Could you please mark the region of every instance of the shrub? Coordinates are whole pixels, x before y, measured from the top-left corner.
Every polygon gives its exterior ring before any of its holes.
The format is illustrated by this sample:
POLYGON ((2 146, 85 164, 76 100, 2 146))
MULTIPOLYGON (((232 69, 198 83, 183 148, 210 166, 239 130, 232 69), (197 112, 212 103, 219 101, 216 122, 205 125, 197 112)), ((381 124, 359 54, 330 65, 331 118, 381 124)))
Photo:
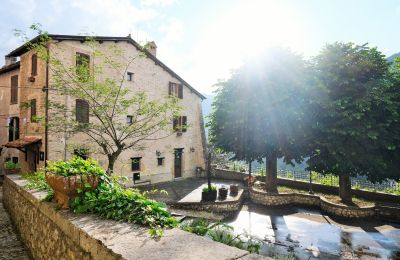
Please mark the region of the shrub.
POLYGON ((217 189, 218 188, 214 185, 211 185, 211 186, 210 190, 208 186, 207 186, 202 189, 202 192, 207 192, 216 191, 217 189))
POLYGON ((19 163, 15 163, 11 160, 7 160, 6 162, 5 160, 4 167, 5 169, 10 170, 16 169, 20 168, 20 167, 19 163))
POLYGON ((66 162, 61 160, 54 162, 49 162, 48 166, 46 167, 46 171, 56 175, 60 175, 66 177, 76 175, 90 175, 105 176, 105 170, 100 167, 96 161, 90 158, 86 160, 78 156, 74 156, 72 159, 66 162))

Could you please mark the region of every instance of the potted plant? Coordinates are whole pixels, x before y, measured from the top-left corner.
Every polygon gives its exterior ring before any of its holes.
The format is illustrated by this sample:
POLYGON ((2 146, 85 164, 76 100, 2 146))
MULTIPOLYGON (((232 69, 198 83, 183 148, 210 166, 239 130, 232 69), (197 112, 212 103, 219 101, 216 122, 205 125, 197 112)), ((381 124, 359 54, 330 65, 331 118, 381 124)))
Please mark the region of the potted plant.
POLYGON ((55 201, 64 209, 69 208, 69 202, 78 195, 81 191, 88 191, 96 189, 99 182, 99 177, 105 175, 105 171, 99 166, 95 160, 91 159, 86 160, 75 155, 70 161, 64 162, 66 161, 49 162, 49 164, 46 168, 46 180, 49 185, 54 191, 55 201))
POLYGON ((4 165, 5 172, 6 176, 8 174, 15 174, 20 173, 20 167, 19 163, 15 163, 11 160, 7 160, 4 165))
POLYGON ((207 186, 202 189, 202 201, 215 201, 217 196, 217 187, 215 185, 211 185, 210 187, 207 186))
POLYGON ((225 186, 221 186, 218 190, 219 196, 221 199, 225 199, 227 198, 228 190, 225 186))
POLYGON ((236 195, 238 193, 239 187, 237 184, 231 184, 230 187, 230 193, 234 195, 236 195))

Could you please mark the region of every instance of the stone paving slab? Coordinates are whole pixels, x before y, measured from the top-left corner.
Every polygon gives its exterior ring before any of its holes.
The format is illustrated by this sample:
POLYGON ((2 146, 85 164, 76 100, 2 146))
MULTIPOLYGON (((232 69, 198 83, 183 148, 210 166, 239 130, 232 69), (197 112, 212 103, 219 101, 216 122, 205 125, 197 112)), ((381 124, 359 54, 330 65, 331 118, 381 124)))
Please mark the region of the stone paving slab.
POLYGON ((21 260, 28 260, 30 259, 26 249, 22 243, 19 239, 11 223, 10 217, 5 210, 3 206, 2 199, 2 187, 0 184, 0 260, 8 260, 12 259, 21 260))

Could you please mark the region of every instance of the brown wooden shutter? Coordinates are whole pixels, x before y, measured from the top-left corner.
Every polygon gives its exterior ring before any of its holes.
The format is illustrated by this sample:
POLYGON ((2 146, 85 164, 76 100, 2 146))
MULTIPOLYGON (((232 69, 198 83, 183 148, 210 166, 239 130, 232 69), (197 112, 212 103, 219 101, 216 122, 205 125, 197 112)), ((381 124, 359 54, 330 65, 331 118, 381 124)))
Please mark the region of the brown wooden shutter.
POLYGON ((178 98, 183 99, 183 84, 179 84, 178 87, 178 98))
POLYGON ((174 131, 178 131, 179 119, 179 117, 177 117, 173 119, 173 129, 174 131))
POLYGON ((18 102, 18 75, 16 75, 11 77, 11 99, 10 103, 13 104, 19 103, 18 102))
POLYGON ((171 85, 174 83, 170 82, 169 83, 168 95, 172 95, 172 90, 173 86, 171 85))
POLYGON ((186 132, 187 130, 187 116, 182 116, 182 132, 186 132))
POLYGON ((76 102, 76 121, 78 121, 80 123, 89 123, 89 104, 84 100, 77 99, 76 102))
POLYGON ((31 122, 35 122, 36 118, 35 120, 36 116, 36 99, 32 99, 34 100, 31 100, 31 122))
POLYGON ((37 74, 37 55, 35 54, 33 54, 31 58, 31 76, 36 76, 37 74))

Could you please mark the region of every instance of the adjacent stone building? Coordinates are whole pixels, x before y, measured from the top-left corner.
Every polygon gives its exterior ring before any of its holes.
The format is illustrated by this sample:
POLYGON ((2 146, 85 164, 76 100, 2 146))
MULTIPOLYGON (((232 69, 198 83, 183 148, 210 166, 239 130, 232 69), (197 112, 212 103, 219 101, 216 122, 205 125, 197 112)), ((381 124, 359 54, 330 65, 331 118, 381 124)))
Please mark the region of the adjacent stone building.
MULTIPOLYGON (((1 169, 6 158, 17 161, 21 164, 22 171, 32 172, 43 166, 46 159, 51 160, 68 159, 75 153, 71 149, 75 144, 91 146, 95 145, 82 133, 72 135, 64 133, 54 133, 48 128, 46 132, 45 124, 34 118, 46 118, 45 104, 46 100, 62 100, 66 106, 76 106, 77 102, 74 97, 60 95, 53 91, 45 91, 47 85, 50 90, 53 80, 53 74, 46 61, 39 59, 35 50, 32 50, 23 45, 6 55, 6 64, 0 70, 0 138, 1 152, 0 157, 1 169)), ((185 123, 190 126, 186 131, 177 133, 156 141, 146 141, 144 150, 139 151, 127 150, 120 155, 114 167, 114 173, 119 175, 128 176, 132 182, 134 174, 142 180, 154 182, 170 181, 176 178, 193 176, 199 167, 204 168, 205 162, 204 150, 206 145, 201 105, 204 96, 197 91, 156 57, 157 46, 152 41, 144 51, 145 57, 138 59, 129 65, 125 79, 124 86, 138 91, 145 91, 150 99, 159 99, 167 95, 171 85, 178 87, 177 95, 183 108, 182 113, 185 119, 185 123)), ((89 48, 84 44, 86 36, 60 35, 49 35, 53 41, 47 46, 49 55, 62 55, 62 61, 72 66, 76 63, 77 55, 90 55, 89 48)), ((106 51, 112 46, 116 46, 129 56, 137 55, 142 46, 129 37, 94 37, 95 41, 106 51)), ((106 156, 95 153, 88 155, 98 160, 103 167, 107 166, 106 156)), ((120 115, 128 120, 130 115, 120 115)), ((111 70, 103 72, 113 75, 111 70)), ((50 115, 47 120, 52 121, 50 115)), ((35 42, 38 38, 31 40, 35 42)))

